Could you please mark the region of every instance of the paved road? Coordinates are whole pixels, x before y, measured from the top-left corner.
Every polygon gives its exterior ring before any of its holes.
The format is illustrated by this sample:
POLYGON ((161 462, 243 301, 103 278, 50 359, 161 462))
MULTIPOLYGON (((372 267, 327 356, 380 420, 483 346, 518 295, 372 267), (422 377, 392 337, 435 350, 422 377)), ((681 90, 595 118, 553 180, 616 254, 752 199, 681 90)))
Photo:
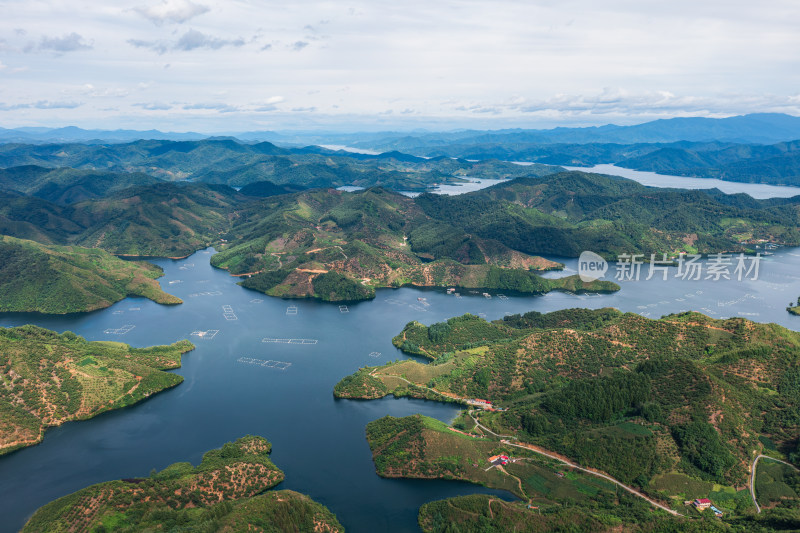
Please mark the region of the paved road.
POLYGON ((506 440, 500 440, 504 444, 522 448, 540 454, 576 469, 607 480, 629 492, 647 501, 652 505, 669 513, 675 516, 683 516, 683 515, 651 499, 635 489, 623 484, 610 476, 585 468, 539 449, 520 444, 516 444, 506 440))
POLYGON ((777 462, 788 466, 792 468, 797 471, 800 471, 797 467, 785 461, 760 454, 754 459, 751 468, 751 473, 750 488, 751 496, 757 510, 757 514, 761 512, 761 509, 757 501, 755 491, 755 485, 756 469, 758 461, 763 458, 777 462))

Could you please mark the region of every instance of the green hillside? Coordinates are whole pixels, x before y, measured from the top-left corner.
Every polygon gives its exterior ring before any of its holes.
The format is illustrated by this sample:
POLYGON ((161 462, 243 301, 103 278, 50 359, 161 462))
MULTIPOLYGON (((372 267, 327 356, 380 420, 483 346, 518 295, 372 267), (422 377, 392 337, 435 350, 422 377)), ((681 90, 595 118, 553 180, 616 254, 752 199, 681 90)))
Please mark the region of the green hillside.
POLYGON ((581 284, 576 277, 545 281, 535 271, 557 268, 559 264, 542 259, 538 254, 574 257, 589 249, 611 258, 624 253, 656 254, 750 252, 763 240, 792 246, 800 242, 800 203, 794 199, 755 200, 744 195, 648 188, 626 179, 576 172, 567 172, 536 178, 519 178, 479 191, 456 196, 425 194, 413 199, 378 187, 350 194, 327 188, 261 198, 241 194, 226 186, 191 183, 165 183, 124 189, 99 198, 62 206, 36 198, 5 193, 0 208, 0 232, 49 244, 74 244, 122 255, 182 257, 213 243, 221 251, 211 263, 244 278, 241 285, 276 297, 317 297, 331 302, 371 298, 376 288, 409 285, 491 289, 539 294, 550 290, 611 291, 616 286, 601 283, 581 284))
MULTIPOLYGON (((490 323, 469 314, 427 327, 413 321, 392 342, 405 351, 434 359, 428 365, 409 359, 362 370, 338 383, 334 395, 345 398, 373 398, 391 394, 465 403, 470 397, 487 400, 504 409, 480 413, 480 423, 500 435, 514 435, 519 441, 557 452, 581 464, 599 469, 664 501, 679 502, 717 492, 716 501, 729 512, 742 512, 750 506, 748 493, 711 488, 746 486, 751 460, 764 449, 763 438, 785 454, 794 452, 800 424, 800 380, 800 334, 773 324, 760 324, 741 319, 715 320, 697 313, 672 314, 656 321, 611 309, 591 310, 575 309, 543 314, 533 312, 490 323)), ((466 416, 457 426, 489 435, 466 416)))
POLYGON ((511 492, 520 500, 506 501, 496 496, 476 494, 427 503, 419 509, 419 522, 423 531, 448 532, 565 531, 580 533, 623 531, 725 531, 724 526, 706 521, 690 520, 699 517, 696 512, 691 518, 672 516, 600 477, 567 467, 549 458, 487 438, 475 437, 449 428, 437 420, 418 415, 403 418, 385 417, 367 424, 366 432, 377 473, 384 478, 457 479, 511 492), (511 460, 505 465, 493 465, 488 459, 503 454, 511 460))
POLYGON ((128 296, 142 296, 162 304, 182 304, 180 299, 164 292, 156 279, 164 274, 160 268, 148 263, 121 260, 102 250, 76 247, 47 246, 30 241, 0 235, 0 312, 34 312, 56 314, 90 311, 106 307, 128 296))
POLYGON ((180 367, 181 355, 195 348, 189 341, 181 341, 169 346, 158 346, 147 348, 133 348, 125 344, 114 342, 90 342, 70 332, 60 334, 35 326, 27 325, 14 328, 0 328, 0 421, 0 454, 40 442, 47 427, 56 426, 69 421, 87 419, 106 411, 131 405, 165 389, 175 386, 183 381, 182 376, 162 371, 180 367))
POLYGON ((71 167, 77 169, 100 169, 104 172, 139 172, 167 181, 192 180, 240 187, 252 183, 267 180, 279 185, 288 184, 305 187, 333 187, 352 185, 367 187, 382 186, 399 190, 425 190, 438 183, 462 181, 464 177, 500 179, 550 174, 561 169, 543 165, 521 166, 499 161, 472 162, 447 158, 428 160, 394 152, 376 156, 333 151, 315 147, 304 149, 284 149, 267 142, 255 144, 243 144, 233 140, 210 139, 198 141, 172 141, 142 140, 130 143, 109 145, 86 145, 74 143, 37 145, 16 144, 0 145, 0 167, 30 166, 53 167, 71 167))
POLYGON ((216 241, 230 227, 229 213, 236 204, 238 195, 229 187, 199 185, 159 184, 147 187, 130 188, 102 199, 76 204, 73 218, 85 229, 75 238, 75 243, 83 246, 98 247, 119 255, 183 257, 216 241))
MULTIPOLYGON (((463 533, 505 533, 511 531, 522 533, 537 533, 553 531, 567 531, 578 533, 648 532, 652 531, 682 533, 721 532, 726 530, 724 526, 709 521, 695 522, 670 518, 653 513, 633 497, 620 494, 618 499, 612 497, 598 503, 591 501, 585 506, 577 505, 565 506, 538 501, 529 509, 524 502, 509 502, 490 495, 476 494, 426 503, 419 510, 419 524, 424 533, 446 533, 452 531, 463 533)), ((588 488, 576 479, 574 493, 587 499, 581 491, 586 492, 588 488)), ((546 479, 544 475, 539 474, 531 477, 534 482, 546 479)))
POLYGON ((25 166, 0 169, 0 188, 40 198, 64 205, 104 196, 131 186, 151 185, 162 181, 143 173, 118 172, 65 168, 48 168, 32 165, 25 166))
POLYGON ((800 140, 769 145, 737 145, 717 147, 696 146, 684 147, 680 146, 663 148, 650 153, 626 159, 617 163, 622 167, 667 174, 721 179, 727 181, 781 185, 800 186, 800 140))
POLYGON ((304 495, 290 490, 268 491, 284 480, 284 473, 270 461, 271 444, 263 437, 247 436, 204 454, 202 461, 196 468, 189 463, 175 463, 146 478, 133 478, 96 484, 54 501, 38 509, 22 530, 23 532, 102 531, 134 532, 167 531, 285 531, 330 533, 345 531, 332 512, 304 495))
POLYGON ((239 190, 240 193, 247 196, 258 197, 266 197, 284 194, 296 193, 304 190, 304 188, 296 185, 277 185, 270 181, 258 181, 247 184, 239 190))
POLYGON ((244 199, 231 188, 216 185, 159 183, 155 185, 127 188, 100 198, 93 199, 66 206, 61 206, 41 199, 0 192, 0 232, 16 237, 29 239, 48 244, 72 244, 93 248, 100 248, 117 255, 183 257, 216 241, 230 228, 230 217, 235 206, 244 199))
POLYGON ((232 274, 249 276, 240 283, 245 287, 282 297, 314 297, 331 301, 359 300, 373 297, 377 287, 398 287, 404 285, 501 289, 532 293, 543 293, 556 289, 574 291, 617 291, 615 284, 599 282, 583 284, 577 277, 549 280, 540 277, 533 271, 559 268, 560 264, 518 252, 493 240, 477 238, 456 227, 427 217, 413 199, 379 188, 354 193, 345 193, 329 190, 316 190, 286 197, 269 198, 241 209, 229 237, 231 243, 211 259, 213 266, 228 269, 232 274))
POLYGON ((800 199, 755 200, 743 195, 727 195, 712 191, 649 188, 627 179, 580 172, 567 172, 535 179, 521 178, 479 191, 454 197, 445 197, 429 194, 421 195, 415 201, 426 214, 484 238, 497 240, 509 247, 530 254, 548 254, 575 257, 585 250, 592 250, 610 258, 625 253, 663 254, 751 251, 760 239, 792 245, 800 245, 800 199))

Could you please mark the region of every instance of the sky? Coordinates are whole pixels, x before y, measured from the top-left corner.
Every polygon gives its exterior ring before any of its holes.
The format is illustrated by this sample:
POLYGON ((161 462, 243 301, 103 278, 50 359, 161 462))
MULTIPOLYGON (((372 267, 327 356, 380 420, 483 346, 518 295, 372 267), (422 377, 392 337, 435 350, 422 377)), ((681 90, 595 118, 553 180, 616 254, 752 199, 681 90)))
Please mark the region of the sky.
POLYGON ((800 113, 800 3, 796 0, 669 0, 491 0, 318 1, 104 0, 0 0, 0 127, 65 126, 111 129, 158 129, 165 131, 231 132, 257 130, 380 130, 580 126, 636 123, 677 116, 721 117, 756 112, 800 113))

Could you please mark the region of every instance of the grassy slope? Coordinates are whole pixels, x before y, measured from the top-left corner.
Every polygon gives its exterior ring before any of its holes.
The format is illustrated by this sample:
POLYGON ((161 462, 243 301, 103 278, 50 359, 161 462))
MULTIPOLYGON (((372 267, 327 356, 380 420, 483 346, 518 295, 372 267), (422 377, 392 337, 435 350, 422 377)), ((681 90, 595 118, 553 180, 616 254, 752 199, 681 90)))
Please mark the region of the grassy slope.
MULTIPOLYGON (((336 386, 335 394, 340 397, 379 397, 390 393, 443 400, 458 398, 484 398, 509 408, 506 412, 485 413, 482 422, 501 434, 517 434, 521 440, 555 450, 583 464, 599 468, 627 483, 638 485, 662 498, 703 496, 689 491, 661 479, 671 472, 724 485, 743 487, 754 452, 763 448, 759 435, 771 438, 783 450, 790 448, 799 431, 800 335, 773 324, 758 324, 742 319, 714 320, 694 312, 653 320, 608 309, 603 310, 566 310, 543 315, 531 313, 490 323, 468 315, 428 327, 412 321, 393 342, 404 350, 436 359, 428 365, 408 360, 359 371, 336 386)), ((729 501, 731 508, 748 507, 746 495, 729 501)))
POLYGON ((328 300, 353 300, 373 297, 376 287, 421 286, 457 286, 469 288, 492 288, 540 294, 555 289, 579 291, 617 290, 614 284, 580 284, 577 279, 545 280, 528 269, 557 269, 557 263, 517 252, 496 241, 477 238, 447 224, 430 219, 418 207, 413 199, 381 189, 371 189, 358 193, 318 190, 291 196, 264 200, 241 211, 232 233, 232 244, 212 259, 212 265, 230 270, 234 274, 255 274, 242 282, 243 286, 277 296, 301 297, 310 296, 328 300))
POLYGON ((40 442, 46 427, 56 426, 68 421, 90 418, 100 413, 130 405, 182 382, 182 376, 162 371, 180 367, 181 355, 195 348, 189 341, 182 341, 169 346, 158 346, 139 349, 117 342, 89 342, 70 332, 60 334, 41 328, 29 325, 20 327, 0 329, 0 421, 0 454, 40 442))
POLYGON ((121 260, 102 250, 73 247, 49 246, 5 236, 0 236, 0 255, 3 259, 0 269, 0 312, 33 312, 58 314, 90 311, 106 307, 128 296, 143 296, 162 304, 178 304, 183 302, 178 298, 163 292, 156 278, 163 274, 162 269, 147 263, 121 260))
POLYGON ((188 463, 176 463, 147 478, 131 479, 96 484, 54 501, 40 508, 23 528, 23 532, 90 531, 112 531, 129 532, 173 530, 177 528, 194 531, 294 531, 339 532, 344 530, 332 512, 304 495, 289 490, 264 492, 283 481, 285 475, 270 461, 271 444, 261 437, 247 436, 205 454, 200 465, 194 467, 188 463))

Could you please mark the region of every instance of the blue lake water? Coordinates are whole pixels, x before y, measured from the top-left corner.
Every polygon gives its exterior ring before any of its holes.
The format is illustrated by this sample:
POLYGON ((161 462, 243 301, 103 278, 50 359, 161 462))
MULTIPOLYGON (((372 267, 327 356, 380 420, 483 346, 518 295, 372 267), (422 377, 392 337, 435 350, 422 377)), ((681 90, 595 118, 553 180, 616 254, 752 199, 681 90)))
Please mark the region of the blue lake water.
POLYGON ((601 164, 591 167, 563 167, 570 170, 574 170, 619 176, 634 180, 644 185, 655 187, 695 189, 709 189, 716 188, 727 194, 745 193, 756 199, 775 198, 787 198, 800 195, 800 187, 783 186, 725 181, 717 179, 667 175, 624 168, 611 164, 601 164))
MULTIPOLYGON (((716 188, 727 194, 745 193, 756 199, 777 198, 788 198, 800 195, 800 187, 783 186, 725 181, 717 179, 667 175, 629 169, 610 164, 600 164, 592 167, 562 167, 571 170, 618 176, 633 180, 647 186, 669 188, 698 189, 711 189, 716 188)), ((465 178, 469 181, 453 184, 442 184, 432 188, 430 192, 447 195, 456 195, 471 192, 502 183, 508 180, 491 179, 465 178)), ((350 191, 363 190, 363 187, 343 186, 339 190, 350 191)), ((401 192, 410 197, 417 197, 420 192, 401 192)), ((534 163, 511 161, 523 167, 534 163)))
MULTIPOLYGON (((675 278, 646 280, 646 265, 640 281, 623 282, 619 293, 597 296, 556 293, 540 296, 506 294, 488 299, 465 290, 460 299, 439 290, 380 289, 375 300, 349 305, 345 314, 337 304, 271 298, 235 285, 236 279, 209 265, 211 250, 203 250, 184 260, 155 260, 165 271, 161 286, 186 302, 178 306, 161 306, 145 299, 126 299, 107 309, 92 313, 57 317, 27 314, 1 314, 0 327, 32 323, 58 331, 70 330, 92 340, 117 340, 141 347, 189 338, 198 348, 183 357, 184 383, 132 407, 48 430, 43 443, 0 458, 0 531, 16 531, 39 506, 90 484, 118 478, 142 476, 180 460, 197 464, 204 452, 247 434, 263 435, 273 443, 273 460, 287 475, 280 487, 304 492, 330 508, 350 532, 417 531, 417 508, 427 501, 476 492, 499 492, 459 482, 380 479, 375 473, 364 431, 365 424, 384 415, 403 416, 417 412, 449 422, 458 412, 454 406, 418 400, 388 398, 375 401, 334 400, 331 391, 336 382, 360 367, 406 357, 392 346, 391 338, 413 319, 428 324, 468 312, 495 320, 506 314, 537 310, 543 312, 572 307, 613 307, 653 317, 684 310, 697 310, 718 318, 738 316, 800 330, 800 317, 788 314, 784 308, 800 294, 800 249, 781 249, 761 261, 758 280, 689 281, 675 278), (238 362, 243 357, 292 363, 283 370, 238 362), (316 339, 316 344, 263 343, 264 338, 316 339), (219 330, 202 338, 191 333, 219 330), (230 306, 229 319, 224 316, 223 306, 230 306)), ((561 259, 570 274, 575 271, 577 260, 561 259)), ((607 278, 613 278, 613 264, 607 278)))

